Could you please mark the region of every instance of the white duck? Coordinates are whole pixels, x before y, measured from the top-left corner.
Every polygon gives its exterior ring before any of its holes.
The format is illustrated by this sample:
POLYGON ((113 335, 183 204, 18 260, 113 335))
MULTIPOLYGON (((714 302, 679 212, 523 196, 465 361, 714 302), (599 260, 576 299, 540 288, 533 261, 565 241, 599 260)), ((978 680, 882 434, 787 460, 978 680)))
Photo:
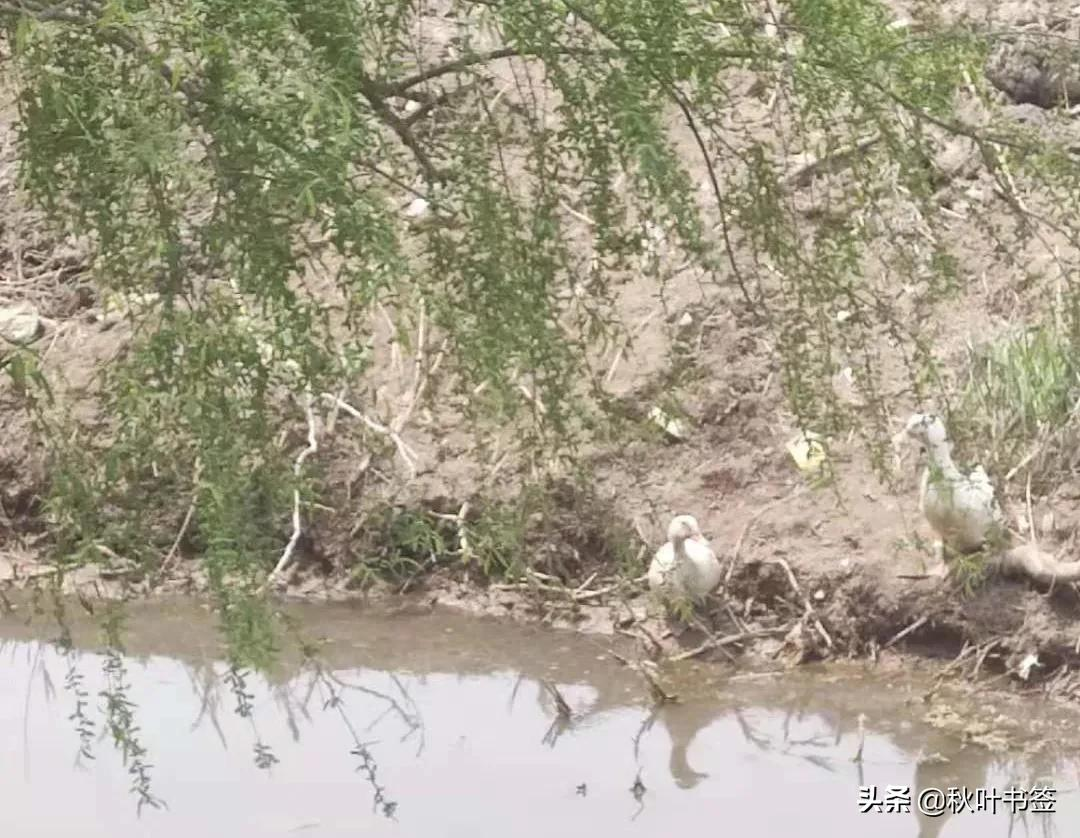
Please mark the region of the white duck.
POLYGON ((975 552, 994 539, 1007 537, 1005 519, 993 486, 983 468, 977 465, 968 475, 962 474, 951 458, 951 447, 944 424, 937 416, 929 414, 913 414, 899 436, 904 434, 920 443, 927 452, 929 461, 922 477, 920 491, 920 510, 938 537, 935 547, 938 559, 944 561, 945 547, 960 553, 975 552))
POLYGON ((689 515, 680 515, 673 518, 668 528, 668 541, 656 553, 651 563, 647 576, 650 589, 656 592, 672 593, 693 600, 702 600, 718 586, 723 575, 720 563, 703 535, 695 518, 689 515))

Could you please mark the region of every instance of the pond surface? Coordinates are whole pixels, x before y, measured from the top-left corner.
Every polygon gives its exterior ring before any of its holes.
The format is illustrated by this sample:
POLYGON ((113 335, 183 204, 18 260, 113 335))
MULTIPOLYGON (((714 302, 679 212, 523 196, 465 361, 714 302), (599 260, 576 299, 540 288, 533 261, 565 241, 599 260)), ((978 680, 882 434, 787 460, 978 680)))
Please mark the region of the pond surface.
MULTIPOLYGON (((214 619, 192 602, 133 605, 125 632, 126 656, 106 655, 92 623, 74 626, 75 649, 67 655, 51 641, 57 628, 45 618, 0 618, 0 836, 134 836, 494 836, 705 835, 888 838, 1080 835, 1080 801, 1075 764, 1048 754, 993 753, 927 723, 921 687, 902 674, 867 675, 855 666, 732 679, 724 671, 704 665, 682 669, 673 684, 683 701, 652 712, 642 677, 609 656, 610 641, 438 612, 387 616, 349 605, 296 607, 306 636, 332 638, 322 646, 323 671, 287 659, 268 679, 248 674, 240 684, 220 658, 214 619), (883 803, 893 785, 912 802, 911 811, 861 813, 860 788, 874 786, 883 803), (941 807, 925 789, 967 789, 969 810, 932 817, 917 812, 920 793, 928 810, 941 807), (116 726, 129 736, 129 765, 126 769, 103 712, 111 700, 116 726), (1053 788, 1055 814, 1035 814, 1032 783, 1053 788), (556 701, 545 682, 552 683, 574 712, 570 723, 560 723, 556 701), (140 787, 146 799, 165 803, 138 808, 140 787)), ((1037 720, 1044 734, 1065 730, 1034 698, 1021 713, 1037 720)))

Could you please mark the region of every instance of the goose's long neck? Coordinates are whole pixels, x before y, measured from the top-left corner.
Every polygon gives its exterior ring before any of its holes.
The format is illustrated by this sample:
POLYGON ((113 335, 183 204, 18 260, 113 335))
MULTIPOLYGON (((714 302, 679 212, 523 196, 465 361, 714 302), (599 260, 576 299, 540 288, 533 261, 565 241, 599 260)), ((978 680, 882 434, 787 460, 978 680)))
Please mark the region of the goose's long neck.
POLYGON ((951 457, 951 446, 947 441, 928 445, 928 455, 931 466, 935 469, 947 480, 957 480, 963 477, 951 457))
POLYGON ((679 537, 672 539, 672 544, 674 560, 676 564, 682 564, 690 560, 686 550, 686 537, 679 537))
POLYGON ((672 746, 669 761, 669 770, 679 786, 683 788, 692 788, 709 775, 697 771, 689 764, 687 756, 689 743, 682 743, 672 746))

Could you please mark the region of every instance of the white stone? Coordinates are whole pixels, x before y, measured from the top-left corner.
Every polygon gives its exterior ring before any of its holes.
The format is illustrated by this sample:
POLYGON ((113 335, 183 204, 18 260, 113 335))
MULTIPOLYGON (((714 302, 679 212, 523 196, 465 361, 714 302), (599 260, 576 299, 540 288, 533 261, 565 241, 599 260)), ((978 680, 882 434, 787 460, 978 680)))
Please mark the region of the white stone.
POLYGON ((0 351, 5 343, 24 344, 31 342, 38 336, 41 326, 40 316, 33 306, 24 303, 17 306, 0 308, 0 351))

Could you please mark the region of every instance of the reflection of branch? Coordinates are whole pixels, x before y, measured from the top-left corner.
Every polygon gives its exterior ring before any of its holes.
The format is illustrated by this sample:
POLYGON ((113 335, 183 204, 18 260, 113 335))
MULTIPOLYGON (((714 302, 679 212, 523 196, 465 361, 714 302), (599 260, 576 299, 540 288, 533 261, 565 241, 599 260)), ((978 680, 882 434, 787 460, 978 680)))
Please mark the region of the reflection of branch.
POLYGON ((635 821, 644 809, 644 797, 647 789, 641 779, 641 773, 639 768, 633 784, 630 789, 632 795, 638 804, 638 808, 632 816, 631 821, 635 821))
POLYGON ((105 687, 99 694, 104 701, 105 722, 103 732, 108 731, 127 771, 131 778, 130 790, 137 795, 137 814, 141 814, 143 807, 148 806, 156 809, 167 808, 165 802, 153 795, 151 788, 151 765, 146 759, 148 753, 140 738, 135 716, 136 705, 129 698, 131 685, 118 639, 118 627, 110 618, 106 618, 105 634, 107 643, 102 663, 105 687))
POLYGON ((247 719, 251 726, 254 738, 253 750, 254 754, 254 761, 257 768, 269 772, 279 760, 268 745, 263 742, 256 723, 254 713, 254 695, 247 691, 247 673, 233 663, 225 674, 224 679, 237 701, 235 712, 240 718, 247 719))
POLYGON ((405 688, 396 673, 390 673, 391 678, 403 697, 409 704, 413 712, 411 719, 414 724, 410 730, 401 739, 402 743, 418 730, 420 733, 420 740, 416 756, 419 757, 423 751, 426 743, 426 729, 424 724, 418 707, 411 695, 405 688))
POLYGON ((204 682, 201 688, 191 667, 184 667, 193 689, 200 701, 200 710, 190 729, 192 731, 196 730, 205 716, 209 717, 223 747, 227 749, 227 742, 217 715, 217 709, 220 703, 216 688, 218 683, 216 674, 212 667, 207 667, 204 682))
MULTIPOLYGON (((281 709, 285 716, 286 725, 294 742, 298 743, 300 739, 300 731, 296 716, 297 707, 292 692, 292 682, 287 682, 270 688, 271 695, 274 701, 281 709)), ((302 708, 300 711, 306 718, 311 719, 302 708)))
POLYGON ((524 672, 519 672, 510 696, 508 703, 508 711, 512 712, 516 697, 521 686, 525 679, 524 672))
POLYGON ((733 710, 733 714, 738 724, 745 739, 763 751, 767 751, 771 750, 771 743, 769 737, 756 733, 753 727, 744 717, 741 709, 737 708, 733 710))
POLYGON ((660 705, 654 705, 650 712, 646 715, 633 738, 633 751, 635 763, 640 763, 640 745, 643 735, 651 729, 659 714, 660 705))
POLYGON ((320 664, 313 664, 318 676, 344 689, 354 690, 386 702, 391 710, 399 716, 405 725, 411 728, 422 726, 422 721, 419 715, 414 716, 408 713, 395 698, 378 690, 364 686, 345 682, 332 672, 328 671, 320 664))
MULTIPOLYGON (((361 760, 356 770, 364 775, 373 792, 373 808, 380 809, 385 817, 392 819, 397 807, 397 802, 386 800, 385 789, 377 780, 377 764, 367 744, 361 741, 344 708, 344 702, 335 686, 335 682, 342 683, 316 664, 316 673, 319 686, 325 690, 328 696, 323 704, 324 708, 336 710, 353 740, 354 746, 349 753, 361 760)), ((362 688, 356 688, 366 692, 375 692, 362 688)))
POLYGON ((547 745, 553 749, 559 739, 571 726, 570 720, 561 715, 556 715, 542 738, 541 743, 547 745))
POLYGON ((93 760, 94 756, 92 752, 91 744, 93 740, 94 722, 85 712, 89 704, 89 694, 83 685, 84 677, 77 667, 78 655, 70 646, 64 650, 68 665, 65 677, 65 690, 75 698, 75 708, 68 718, 75 723, 75 727, 79 738, 79 748, 75 761, 75 767, 83 767, 82 760, 93 760))
POLYGON ((541 680, 541 696, 546 691, 551 697, 555 704, 556 714, 542 740, 542 744, 547 744, 553 748, 562 734, 571 727, 572 719, 572 710, 556 686, 548 680, 541 680))

